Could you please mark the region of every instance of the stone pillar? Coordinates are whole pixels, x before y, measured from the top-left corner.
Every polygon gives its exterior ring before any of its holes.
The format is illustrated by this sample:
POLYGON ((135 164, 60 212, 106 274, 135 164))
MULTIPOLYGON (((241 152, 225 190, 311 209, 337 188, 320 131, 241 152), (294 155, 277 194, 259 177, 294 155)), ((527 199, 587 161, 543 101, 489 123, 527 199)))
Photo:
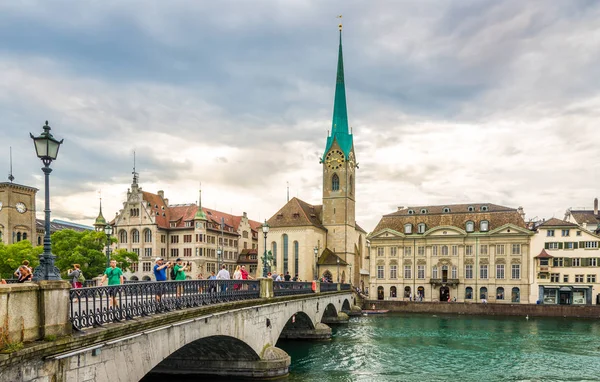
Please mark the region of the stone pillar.
POLYGON ((341 283, 337 283, 337 290, 338 292, 341 291, 341 283))
POLYGON ((71 334, 72 326, 69 317, 69 308, 70 302, 69 295, 71 287, 69 281, 57 280, 43 280, 38 282, 40 290, 40 304, 39 308, 40 320, 40 338, 45 338, 49 336, 54 336, 59 337, 71 334))
POLYGON ((0 347, 8 343, 34 341, 39 339, 40 314, 39 313, 39 286, 34 283, 26 282, 28 283, 16 284, 0 285, 0 335, 0 347))
POLYGON ((279 337, 283 339, 304 340, 326 340, 331 338, 332 334, 332 329, 325 324, 321 323, 317 323, 314 329, 304 328, 293 328, 288 330, 284 329, 279 337))
POLYGON ((314 291, 315 293, 319 293, 321 292, 320 287, 320 283, 321 285, 320 280, 319 282, 318 280, 313 282, 317 285, 315 285, 315 289, 314 291))
POLYGON ((339 312, 336 317, 323 317, 321 321, 322 323, 329 324, 347 324, 349 321, 349 315, 343 312, 339 312))
POLYGON ((260 298, 267 299, 272 298, 274 297, 273 284, 273 279, 271 278, 260 278, 260 298))

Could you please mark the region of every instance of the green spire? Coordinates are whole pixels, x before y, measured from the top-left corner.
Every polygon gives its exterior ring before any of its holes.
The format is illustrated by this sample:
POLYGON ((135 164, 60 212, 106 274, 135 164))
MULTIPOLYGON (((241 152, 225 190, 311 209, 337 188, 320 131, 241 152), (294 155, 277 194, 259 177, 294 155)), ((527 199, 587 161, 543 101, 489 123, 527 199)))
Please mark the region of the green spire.
POLYGON ((99 227, 103 227, 107 225, 107 223, 104 217, 103 216, 102 212, 101 197, 100 200, 100 211, 98 216, 95 221, 94 226, 99 227))
POLYGON ((201 188, 199 191, 199 200, 198 205, 199 203, 198 209, 194 217, 194 220, 207 220, 206 214, 204 212, 201 205, 201 188))
POLYGON ((339 48, 336 81, 333 116, 331 134, 327 139, 325 154, 329 151, 334 141, 337 140, 338 144, 346 156, 348 156, 353 146, 353 141, 352 134, 349 133, 346 100, 343 61, 342 44, 341 23, 340 25, 339 48))

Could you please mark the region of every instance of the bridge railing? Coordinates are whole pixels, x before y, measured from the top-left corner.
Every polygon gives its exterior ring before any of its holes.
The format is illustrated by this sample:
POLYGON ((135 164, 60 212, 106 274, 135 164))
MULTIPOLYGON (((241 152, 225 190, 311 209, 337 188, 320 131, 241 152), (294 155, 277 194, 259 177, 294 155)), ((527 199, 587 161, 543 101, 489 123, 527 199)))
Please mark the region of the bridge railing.
POLYGON ((338 289, 338 284, 336 283, 321 283, 320 286, 320 291, 323 292, 337 291, 338 289))
POLYGON ((344 284, 340 284, 340 290, 343 291, 347 290, 351 290, 351 284, 350 284, 342 283, 344 284))
POLYGON ((287 282, 274 282, 273 287, 274 295, 277 296, 295 295, 304 294, 310 294, 314 293, 312 286, 312 282, 287 282))
POLYGON ((245 280, 187 280, 183 281, 150 282, 130 283, 122 285, 70 289, 70 319, 74 328, 79 329, 90 327, 100 326, 105 323, 116 322, 157 313, 213 304, 260 298, 259 281, 245 280))

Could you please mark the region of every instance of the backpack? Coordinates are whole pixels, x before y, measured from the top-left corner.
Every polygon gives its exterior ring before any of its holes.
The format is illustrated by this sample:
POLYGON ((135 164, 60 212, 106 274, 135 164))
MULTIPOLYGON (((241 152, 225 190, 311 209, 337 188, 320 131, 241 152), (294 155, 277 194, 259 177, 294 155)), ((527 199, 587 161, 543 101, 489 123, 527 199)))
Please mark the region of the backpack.
POLYGON ((171 269, 170 274, 171 280, 175 280, 176 278, 176 273, 174 267, 174 265, 171 269))
POLYGON ((85 278, 82 272, 80 271, 79 270, 79 275, 77 279, 77 281, 83 284, 85 282, 85 278))

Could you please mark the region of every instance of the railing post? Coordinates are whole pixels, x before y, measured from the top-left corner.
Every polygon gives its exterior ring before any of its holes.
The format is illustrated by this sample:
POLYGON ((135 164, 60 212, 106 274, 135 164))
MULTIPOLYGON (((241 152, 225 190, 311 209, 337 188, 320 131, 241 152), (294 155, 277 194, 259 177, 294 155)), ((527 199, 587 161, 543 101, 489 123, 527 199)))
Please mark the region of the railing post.
POLYGON ((260 278, 260 298, 268 299, 269 298, 273 298, 274 296, 273 283, 273 279, 271 278, 260 278))
POLYGON ((40 304, 39 308, 40 320, 40 337, 45 338, 51 336, 55 336, 59 337, 71 334, 72 325, 69 319, 70 293, 70 283, 62 280, 43 280, 38 282, 40 290, 40 304))
POLYGON ((314 281, 315 285, 315 288, 314 293, 321 293, 321 283, 318 279, 317 281, 314 281))

